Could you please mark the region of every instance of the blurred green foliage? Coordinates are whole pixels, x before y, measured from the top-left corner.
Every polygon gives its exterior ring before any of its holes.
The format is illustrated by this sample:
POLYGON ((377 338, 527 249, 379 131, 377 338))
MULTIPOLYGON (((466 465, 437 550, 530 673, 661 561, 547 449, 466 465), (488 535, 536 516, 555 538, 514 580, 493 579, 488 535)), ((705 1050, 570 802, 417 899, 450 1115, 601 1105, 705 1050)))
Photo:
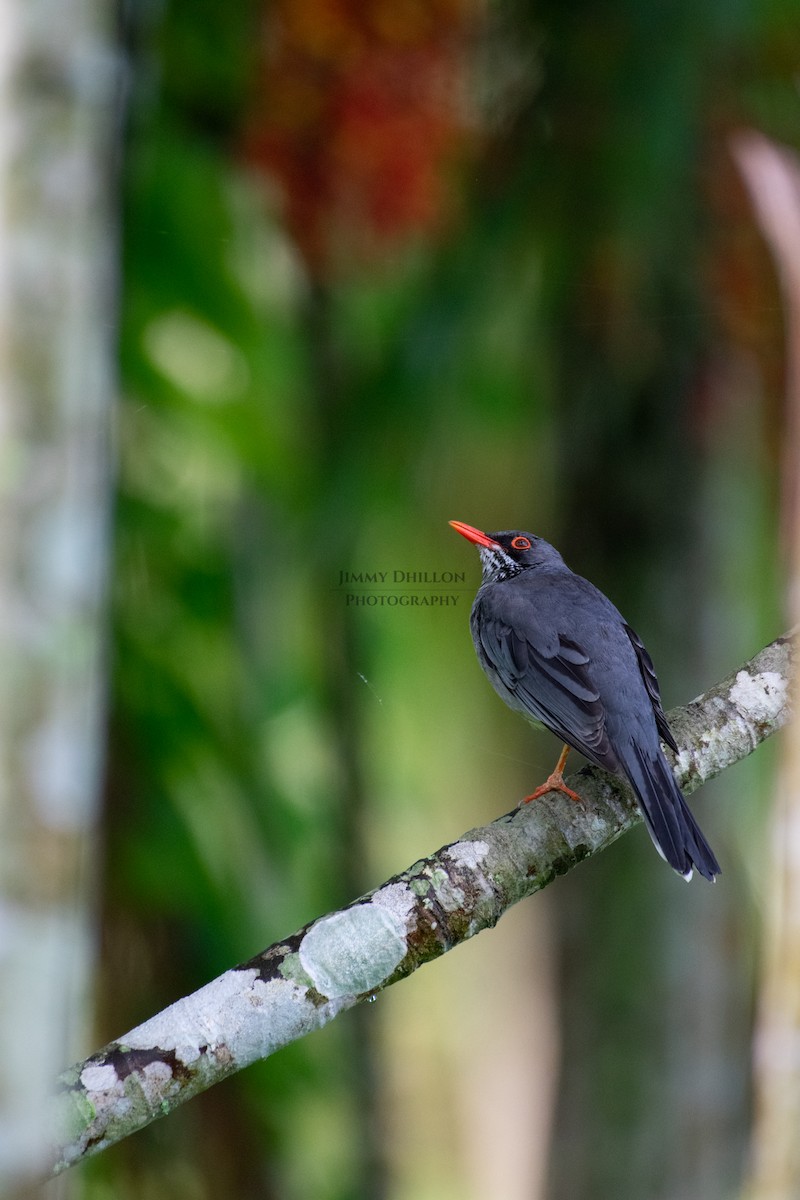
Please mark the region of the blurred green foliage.
MULTIPOLYGON (((564 5, 494 4, 471 36, 475 64, 491 45, 505 107, 476 148, 465 149, 458 206, 446 234, 422 235, 345 277, 309 280, 262 177, 243 161, 242 148, 265 13, 260 4, 178 0, 134 12, 127 35, 134 81, 123 180, 124 256, 118 486, 99 1040, 110 1039, 204 981, 523 795, 555 750, 496 706, 473 661, 466 622, 478 566, 446 527, 450 517, 492 528, 529 526, 563 544, 573 565, 611 593, 652 646, 670 702, 683 699, 774 634, 774 389, 762 342, 740 348, 724 318, 730 306, 768 305, 758 289, 731 298, 714 292, 713 256, 737 251, 718 243, 711 173, 720 171, 727 133, 749 120, 774 136, 796 138, 797 98, 785 36, 793 11, 787 3, 643 6, 622 0, 564 5), (452 609, 348 608, 340 571, 467 571, 452 609), (755 375, 744 434, 734 436, 719 361, 747 362, 755 375)), ((420 1146, 399 1164, 396 1042, 389 996, 213 1091, 82 1170, 84 1196, 424 1198, 431 1169, 420 1146)), ((685 982, 675 924, 708 899, 675 894, 643 839, 631 838, 563 886, 556 930, 565 1054, 554 1146, 553 1196, 651 1195, 681 1137, 659 1079, 680 1057, 656 996, 685 982)), ((728 1043, 736 1094, 714 1134, 718 1184, 695 1193, 677 1168, 674 1195, 720 1197, 735 1178, 746 1113, 747 1020, 740 1017, 728 1043)), ((737 871, 736 834, 725 833, 728 943, 753 947, 735 911, 749 884, 737 871)), ((737 1014, 746 1008, 752 976, 727 960, 723 931, 708 918, 718 944, 707 952, 737 1014)), ((438 1168, 457 1196, 472 1195, 452 1128, 438 1168)), ((433 1065, 419 1064, 419 1126, 449 1128, 424 1086, 433 1065)), ((451 995, 437 1015, 488 1003, 492 978, 484 995, 451 995)), ((722 839, 723 814, 708 821, 722 839)))

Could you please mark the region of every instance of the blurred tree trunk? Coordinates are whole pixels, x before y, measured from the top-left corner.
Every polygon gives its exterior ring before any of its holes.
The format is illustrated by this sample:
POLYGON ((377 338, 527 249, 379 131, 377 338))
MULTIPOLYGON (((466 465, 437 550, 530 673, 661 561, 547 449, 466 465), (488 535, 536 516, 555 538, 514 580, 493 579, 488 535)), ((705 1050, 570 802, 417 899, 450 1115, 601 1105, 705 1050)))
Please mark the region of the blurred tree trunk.
MULTIPOLYGON (((800 1194, 800 1058, 797 1051, 797 1032, 800 1025, 800 714, 796 713, 786 731, 771 824, 770 865, 764 914, 765 944, 754 1054, 755 1109, 748 1195, 752 1200, 779 1200, 800 1194)), ((782 511, 788 572, 787 614, 795 626, 800 620, 800 483, 797 476, 800 457, 800 160, 791 152, 752 132, 735 138, 734 153, 750 194, 763 233, 771 250, 782 285, 786 326, 786 434, 783 446, 782 511)))
POLYGON ((0 1193, 9 1198, 30 1183, 44 1152, 43 1106, 52 1074, 86 1045, 93 950, 93 837, 100 771, 104 680, 103 644, 109 505, 109 436, 116 281, 110 182, 115 103, 115 67, 110 5, 103 0, 65 5, 58 0, 0 0, 0 584, 0 952, 3 968, 0 989, 0 1024, 5 1036, 0 1082, 0 1193))

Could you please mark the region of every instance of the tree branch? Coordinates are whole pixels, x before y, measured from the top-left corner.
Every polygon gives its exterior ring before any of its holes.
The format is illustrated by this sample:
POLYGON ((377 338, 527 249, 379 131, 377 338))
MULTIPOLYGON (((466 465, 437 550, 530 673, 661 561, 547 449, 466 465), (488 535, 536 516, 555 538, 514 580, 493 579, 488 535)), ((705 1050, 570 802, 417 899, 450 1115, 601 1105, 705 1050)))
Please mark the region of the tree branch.
MULTIPOLYGON (((605 773, 588 766, 570 778, 584 802, 578 806, 557 792, 544 796, 533 805, 518 808, 423 859, 342 910, 326 915, 179 1001, 63 1074, 56 1103, 57 1171, 120 1140, 215 1083, 318 1027, 494 923, 512 904, 542 888, 612 842, 641 819, 628 786, 605 773)), ((704 695, 668 715, 680 748, 675 765, 677 778, 687 794, 746 755, 787 722, 794 647, 790 635, 778 639, 704 695)))

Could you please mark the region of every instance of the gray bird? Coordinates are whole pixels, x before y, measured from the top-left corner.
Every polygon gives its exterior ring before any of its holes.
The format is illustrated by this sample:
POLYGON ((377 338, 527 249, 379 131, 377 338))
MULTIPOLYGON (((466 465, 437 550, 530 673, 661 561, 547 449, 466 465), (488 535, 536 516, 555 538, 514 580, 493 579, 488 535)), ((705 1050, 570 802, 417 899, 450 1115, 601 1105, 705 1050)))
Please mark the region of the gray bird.
POLYGON ((686 803, 663 752, 661 742, 678 751, 663 710, 654 666, 643 644, 609 599, 587 580, 572 572, 556 549, 541 538, 522 531, 483 532, 458 521, 450 524, 479 549, 483 578, 471 611, 471 630, 478 658, 494 689, 510 707, 556 734, 565 744, 554 773, 526 799, 530 801, 550 790, 562 790, 575 800, 580 798, 563 783, 563 771, 570 746, 596 765, 628 780, 639 802, 648 831, 659 853, 684 879, 690 879, 694 867, 711 882, 721 869, 686 803))

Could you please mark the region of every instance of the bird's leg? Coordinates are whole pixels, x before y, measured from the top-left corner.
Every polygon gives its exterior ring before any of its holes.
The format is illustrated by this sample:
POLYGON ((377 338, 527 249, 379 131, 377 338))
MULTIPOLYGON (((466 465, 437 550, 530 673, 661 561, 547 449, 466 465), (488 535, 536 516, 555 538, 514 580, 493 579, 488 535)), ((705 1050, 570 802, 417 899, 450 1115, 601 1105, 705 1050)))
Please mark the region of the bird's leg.
POLYGON ((544 784, 535 789, 533 793, 523 799, 522 803, 529 803, 550 791, 561 791, 574 801, 580 802, 579 795, 567 787, 563 779, 563 773, 570 749, 565 743, 555 768, 544 784))

